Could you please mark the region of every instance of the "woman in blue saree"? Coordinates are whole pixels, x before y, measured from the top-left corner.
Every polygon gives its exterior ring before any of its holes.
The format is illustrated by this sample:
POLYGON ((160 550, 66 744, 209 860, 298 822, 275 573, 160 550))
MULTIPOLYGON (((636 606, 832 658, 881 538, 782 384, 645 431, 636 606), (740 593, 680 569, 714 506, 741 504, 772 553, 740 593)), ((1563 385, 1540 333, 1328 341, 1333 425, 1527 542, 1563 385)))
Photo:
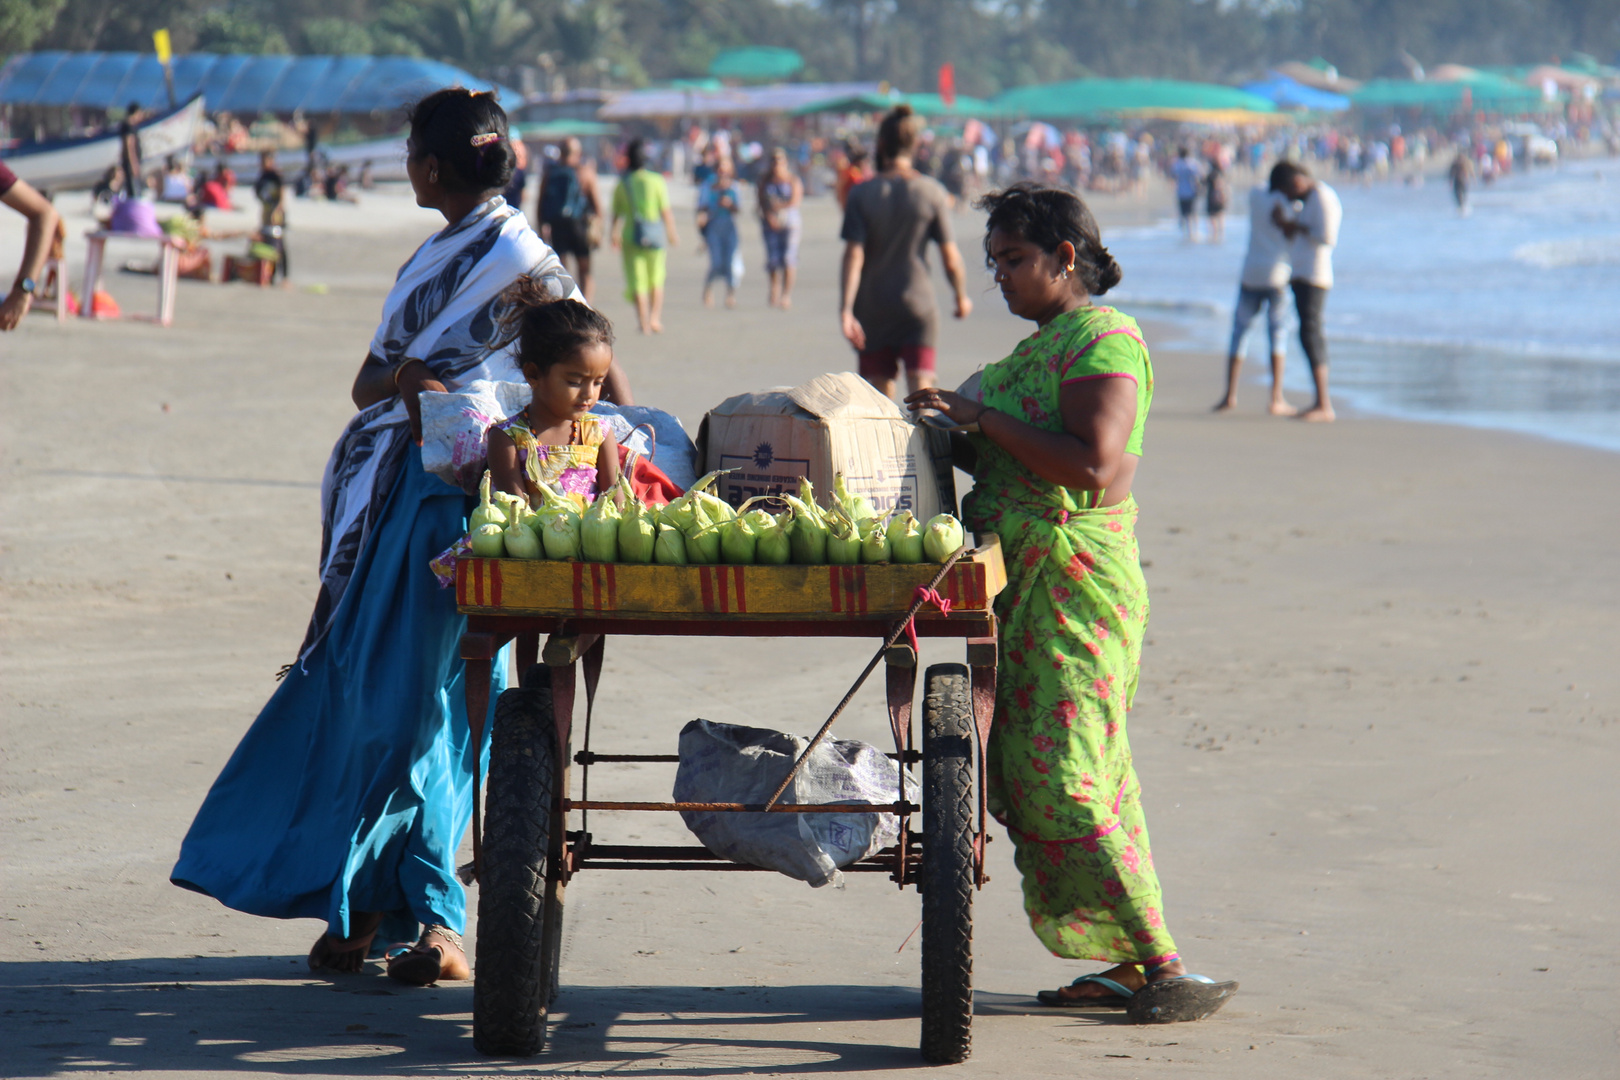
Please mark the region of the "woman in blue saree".
MULTIPOLYGON (((557 257, 501 195, 514 161, 505 114, 492 96, 452 87, 426 97, 411 110, 407 168, 419 205, 442 212, 449 225, 426 241, 400 271, 352 394, 359 411, 337 441, 323 477, 321 580, 316 606, 299 656, 218 777, 184 840, 171 880, 243 912, 275 918, 319 918, 327 927, 309 954, 310 968, 356 972, 388 942, 416 943, 391 952, 388 974, 417 985, 469 976, 460 936, 466 921, 466 895, 455 874, 455 854, 471 818, 474 746, 470 742, 458 641, 466 620, 456 612, 453 590, 440 590, 428 562, 465 533, 468 496, 422 469, 418 396, 425 391, 453 391, 475 380, 521 381, 510 354, 489 352, 501 292, 522 274, 540 278, 555 294, 578 295, 557 257)), ((491 677, 491 702, 506 685, 503 664, 491 677)), ((621 372, 609 384, 628 403, 621 372)))

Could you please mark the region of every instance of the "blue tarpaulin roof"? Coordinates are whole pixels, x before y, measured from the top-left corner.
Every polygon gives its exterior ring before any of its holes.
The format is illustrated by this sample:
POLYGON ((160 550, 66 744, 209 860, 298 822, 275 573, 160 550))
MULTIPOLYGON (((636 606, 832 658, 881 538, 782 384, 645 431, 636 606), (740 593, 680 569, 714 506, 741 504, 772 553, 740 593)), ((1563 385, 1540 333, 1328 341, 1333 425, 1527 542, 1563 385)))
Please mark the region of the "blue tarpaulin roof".
POLYGON ((1266 98, 1283 108, 1298 108, 1322 112, 1346 111, 1351 105, 1350 97, 1310 87, 1286 75, 1274 71, 1264 80, 1247 84, 1242 87, 1244 91, 1266 98))
MULTIPOLYGON (((182 100, 200 90, 210 111, 290 113, 370 112, 396 108, 444 86, 459 85, 481 91, 496 87, 446 63, 413 57, 245 55, 195 53, 175 57, 173 64, 176 97, 182 100)), ((153 54, 121 53, 82 53, 48 51, 14 55, 0 70, 0 104, 95 108, 121 108, 134 101, 147 108, 165 108, 169 102, 162 68, 153 54)), ((502 95, 515 104, 521 97, 508 90, 502 95)))

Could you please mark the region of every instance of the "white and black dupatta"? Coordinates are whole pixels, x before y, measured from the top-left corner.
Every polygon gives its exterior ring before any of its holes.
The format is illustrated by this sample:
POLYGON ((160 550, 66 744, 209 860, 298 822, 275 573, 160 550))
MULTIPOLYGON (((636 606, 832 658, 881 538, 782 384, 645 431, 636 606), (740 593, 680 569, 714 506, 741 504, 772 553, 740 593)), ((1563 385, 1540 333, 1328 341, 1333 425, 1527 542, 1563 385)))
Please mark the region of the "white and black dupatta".
MULTIPOLYGON (((371 357, 392 368, 408 359, 422 360, 451 392, 472 380, 522 381, 510 352, 491 352, 501 293, 521 275, 545 280, 552 294, 578 297, 576 286, 554 251, 532 230, 521 212, 497 196, 425 242, 401 269, 384 305, 383 316, 370 347, 371 357)), ((340 436, 327 463, 321 486, 322 518, 321 582, 315 609, 299 654, 301 661, 321 639, 353 573, 357 559, 393 487, 412 442, 404 403, 396 395, 359 411, 340 436)))

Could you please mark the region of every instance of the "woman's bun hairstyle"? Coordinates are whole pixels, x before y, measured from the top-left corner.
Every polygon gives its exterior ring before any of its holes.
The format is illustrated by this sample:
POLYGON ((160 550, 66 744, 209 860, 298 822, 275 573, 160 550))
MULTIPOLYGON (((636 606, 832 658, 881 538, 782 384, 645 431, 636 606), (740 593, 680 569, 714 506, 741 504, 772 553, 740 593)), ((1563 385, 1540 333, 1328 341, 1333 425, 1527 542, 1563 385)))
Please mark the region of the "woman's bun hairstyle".
POLYGON ((1089 296, 1102 296, 1122 280, 1122 270, 1102 242, 1096 220, 1082 199, 1068 190, 1043 186, 1032 181, 1022 181, 1004 190, 983 195, 974 205, 988 214, 984 244, 987 264, 994 265, 989 235, 997 229, 1020 237, 1050 255, 1065 241, 1075 249, 1074 275, 1089 296))
POLYGON ((517 345, 516 359, 521 370, 532 364, 542 372, 579 349, 592 344, 613 345, 614 335, 611 323, 602 314, 583 302, 553 294, 542 280, 526 275, 518 278, 500 297, 498 329, 490 349, 498 351, 517 345))
POLYGON ((921 134, 922 122, 909 104, 903 103, 892 107, 880 123, 876 141, 877 161, 879 169, 887 169, 896 156, 911 154, 915 149, 921 134))
POLYGON ((647 147, 644 139, 638 137, 631 140, 626 149, 626 157, 627 171, 634 171, 644 168, 647 163, 647 147))
POLYGON ((507 115, 498 103, 495 92, 476 92, 460 87, 449 87, 435 92, 415 103, 406 112, 416 156, 431 154, 440 160, 440 183, 455 192, 476 193, 504 190, 510 181, 515 165, 507 115))

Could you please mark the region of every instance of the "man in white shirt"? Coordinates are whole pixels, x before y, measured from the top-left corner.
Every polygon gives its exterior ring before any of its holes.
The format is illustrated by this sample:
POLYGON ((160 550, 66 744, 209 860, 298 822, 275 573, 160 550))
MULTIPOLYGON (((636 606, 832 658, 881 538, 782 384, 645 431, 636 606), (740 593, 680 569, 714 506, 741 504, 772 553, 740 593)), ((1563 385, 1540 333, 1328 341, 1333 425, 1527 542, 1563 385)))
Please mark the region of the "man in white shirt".
POLYGON ((1273 216, 1290 242, 1291 284, 1300 325, 1300 339, 1313 373, 1317 401, 1300 416, 1307 421, 1328 422, 1335 419, 1328 391, 1328 356, 1322 324, 1326 296, 1333 285, 1332 256, 1342 218, 1342 205, 1334 189, 1312 177, 1303 165, 1289 164, 1291 174, 1283 189, 1288 195, 1303 206, 1291 223, 1281 213, 1273 216))
POLYGON ((1284 162, 1273 167, 1267 187, 1256 187, 1249 192, 1250 236, 1242 272, 1229 349, 1226 394, 1215 407, 1216 412, 1234 409, 1243 353, 1244 338, 1263 304, 1266 308, 1272 375, 1270 414, 1280 416, 1296 416, 1298 411, 1283 396, 1283 378, 1286 355, 1284 328, 1287 301, 1286 293, 1290 275, 1289 252, 1290 242, 1279 221, 1292 222, 1291 198, 1282 189, 1291 177, 1291 167, 1284 162))

